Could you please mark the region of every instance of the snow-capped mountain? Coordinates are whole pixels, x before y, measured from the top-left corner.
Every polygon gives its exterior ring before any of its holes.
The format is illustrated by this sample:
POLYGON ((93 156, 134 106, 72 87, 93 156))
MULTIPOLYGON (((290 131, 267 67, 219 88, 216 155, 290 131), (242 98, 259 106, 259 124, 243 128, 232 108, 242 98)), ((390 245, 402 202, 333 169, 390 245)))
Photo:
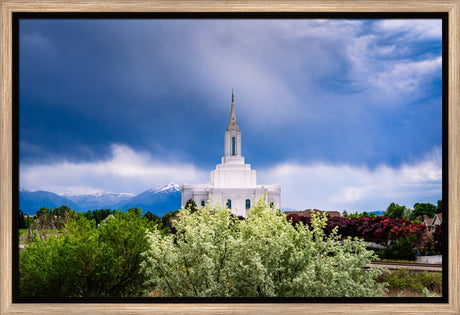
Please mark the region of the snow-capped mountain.
POLYGON ((36 211, 42 207, 46 207, 50 208, 59 207, 62 205, 66 205, 74 210, 76 208, 76 204, 75 204, 70 200, 63 196, 61 196, 52 192, 39 190, 34 192, 24 189, 20 189, 19 194, 19 205, 23 212, 27 214, 35 214, 36 211))
POLYGON ((137 195, 129 193, 112 193, 108 192, 91 194, 73 195, 65 194, 59 195, 52 192, 44 191, 38 191, 32 192, 25 189, 21 188, 19 192, 19 205, 24 213, 33 215, 41 207, 53 208, 65 205, 77 211, 84 212, 97 209, 121 209, 126 210, 132 207, 141 207, 144 213, 149 211, 157 215, 161 216, 168 212, 180 209, 181 203, 181 197, 180 186, 174 183, 168 185, 151 188, 137 195))
POLYGON ((100 193, 77 195, 68 195, 64 194, 60 195, 70 200, 75 204, 81 209, 92 209, 96 208, 99 209, 106 208, 112 205, 117 204, 123 201, 127 201, 137 195, 129 193, 118 193, 104 192, 100 193))
POLYGON ((181 195, 180 186, 176 184, 171 184, 161 187, 156 187, 143 192, 124 202, 118 203, 116 208, 128 209, 131 207, 142 208, 144 213, 148 211, 160 216, 167 212, 176 210, 180 209, 181 203, 181 195))
POLYGON ((171 183, 165 186, 161 186, 155 187, 146 191, 147 192, 152 192, 156 193, 163 192, 167 192, 171 193, 172 192, 176 192, 180 191, 180 187, 178 184, 174 183, 171 183))

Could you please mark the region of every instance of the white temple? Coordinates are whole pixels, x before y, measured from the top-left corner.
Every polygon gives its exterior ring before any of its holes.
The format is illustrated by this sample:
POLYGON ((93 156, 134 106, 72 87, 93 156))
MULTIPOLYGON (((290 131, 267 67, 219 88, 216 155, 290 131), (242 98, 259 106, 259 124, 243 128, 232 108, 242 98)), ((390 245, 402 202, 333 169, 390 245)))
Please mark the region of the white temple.
POLYGON ((281 189, 279 184, 265 185, 257 185, 256 180, 256 171, 251 169, 250 164, 245 164, 244 158, 241 154, 241 133, 236 118, 234 104, 234 96, 232 90, 232 97, 230 117, 225 134, 225 154, 222 158, 222 163, 217 165, 215 170, 211 172, 210 184, 200 185, 194 185, 184 184, 182 187, 182 208, 189 199, 193 199, 199 207, 204 206, 210 199, 213 204, 219 202, 222 206, 226 205, 234 215, 246 216, 249 209, 260 196, 266 193, 268 202, 277 209, 280 208, 280 193, 281 189))

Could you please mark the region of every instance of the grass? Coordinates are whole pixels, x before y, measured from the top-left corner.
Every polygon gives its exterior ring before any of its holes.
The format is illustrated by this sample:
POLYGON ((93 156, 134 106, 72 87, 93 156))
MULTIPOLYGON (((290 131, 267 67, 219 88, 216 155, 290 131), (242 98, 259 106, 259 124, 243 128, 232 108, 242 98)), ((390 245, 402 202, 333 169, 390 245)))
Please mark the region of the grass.
MULTIPOLYGON (((385 295, 384 297, 427 297, 422 293, 416 292, 412 290, 408 289, 404 289, 400 290, 396 289, 389 289, 389 290, 385 295)), ((437 297, 442 297, 442 294, 433 292, 436 298, 437 297)))
POLYGON ((386 296, 393 297, 415 297, 424 296, 424 290, 428 289, 429 291, 437 296, 442 296, 442 272, 429 272, 425 271, 419 272, 412 272, 403 268, 396 270, 387 272, 377 278, 377 282, 385 282, 389 283, 389 291, 386 296))

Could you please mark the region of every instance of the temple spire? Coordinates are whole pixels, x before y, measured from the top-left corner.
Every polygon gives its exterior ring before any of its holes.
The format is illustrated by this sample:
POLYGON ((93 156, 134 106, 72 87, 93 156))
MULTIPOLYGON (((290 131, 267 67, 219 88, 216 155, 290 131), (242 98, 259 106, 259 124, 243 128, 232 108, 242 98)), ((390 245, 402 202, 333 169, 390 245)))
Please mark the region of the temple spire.
POLYGON ((239 130, 238 124, 237 123, 235 111, 234 104, 234 92, 232 88, 232 94, 231 109, 229 122, 227 127, 227 131, 230 130, 239 130))

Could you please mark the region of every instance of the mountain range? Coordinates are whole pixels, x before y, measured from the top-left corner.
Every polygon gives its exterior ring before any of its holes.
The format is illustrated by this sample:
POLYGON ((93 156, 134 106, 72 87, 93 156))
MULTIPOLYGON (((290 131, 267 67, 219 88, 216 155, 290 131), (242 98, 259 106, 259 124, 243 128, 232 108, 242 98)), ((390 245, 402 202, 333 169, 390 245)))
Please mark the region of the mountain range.
POLYGON ((50 209, 64 205, 74 210, 81 212, 85 212, 89 210, 104 209, 119 209, 126 210, 132 207, 142 208, 144 214, 148 211, 159 216, 161 216, 168 212, 180 209, 181 205, 181 193, 180 186, 174 183, 165 186, 157 187, 147 190, 139 194, 123 193, 112 193, 108 192, 104 193, 86 194, 78 195, 58 194, 48 191, 41 190, 32 192, 25 189, 20 189, 19 194, 19 207, 25 214, 34 215, 39 208, 46 207, 50 209))
MULTIPOLYGON (((181 208, 181 190, 179 185, 173 183, 159 187, 155 187, 138 194, 124 193, 113 193, 109 192, 89 194, 74 195, 66 194, 58 194, 48 191, 39 190, 34 192, 24 189, 20 189, 19 194, 19 207, 25 214, 34 215, 39 208, 44 207, 51 209, 65 205, 74 210, 81 212, 85 212, 89 210, 104 209, 119 209, 126 210, 132 207, 142 208, 144 214, 148 211, 156 215, 161 216, 168 212, 176 210, 181 208)), ((296 209, 282 208, 282 211, 297 211, 296 209)), ((370 211, 378 215, 382 215, 384 211, 370 211)))

